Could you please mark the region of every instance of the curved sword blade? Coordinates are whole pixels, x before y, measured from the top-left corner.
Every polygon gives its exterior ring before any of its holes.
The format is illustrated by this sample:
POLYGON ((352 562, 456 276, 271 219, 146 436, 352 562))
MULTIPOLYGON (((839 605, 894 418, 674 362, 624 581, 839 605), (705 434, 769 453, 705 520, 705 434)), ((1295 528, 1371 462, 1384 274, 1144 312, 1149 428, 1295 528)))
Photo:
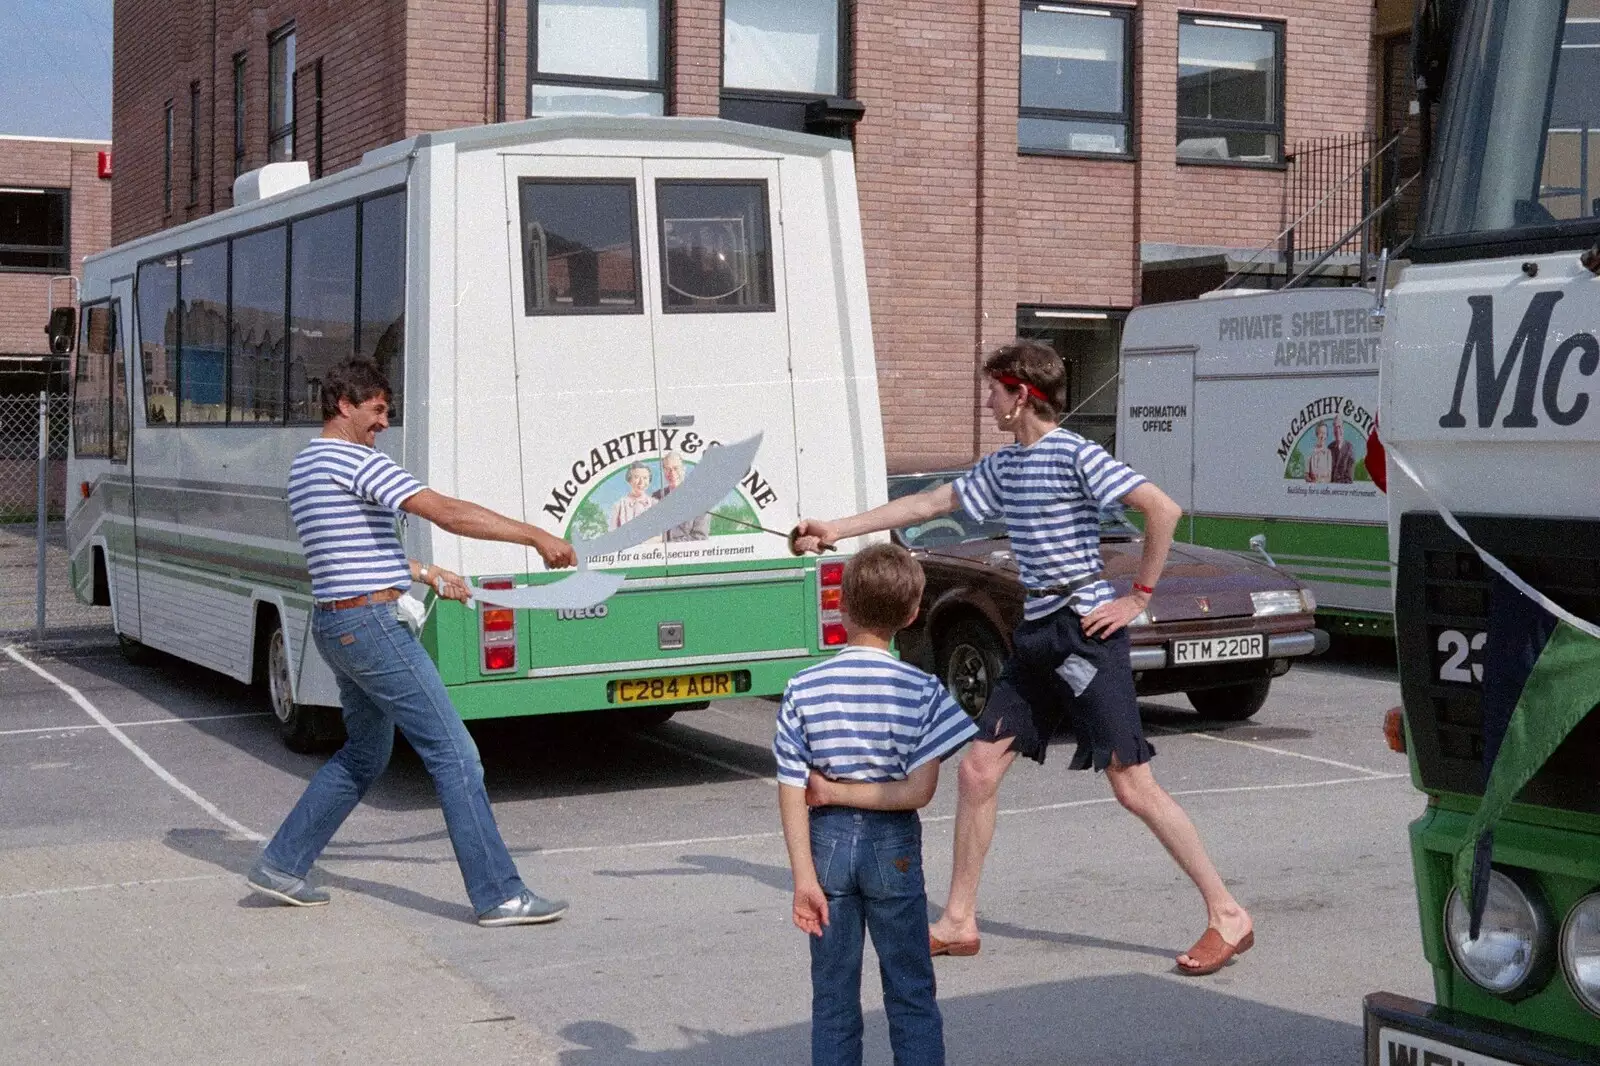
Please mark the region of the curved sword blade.
POLYGON ((693 520, 713 510, 735 489, 751 468, 762 440, 762 433, 757 434, 745 440, 709 448, 677 488, 642 514, 613 531, 591 540, 574 541, 574 549, 581 560, 632 548, 679 525, 693 520))
POLYGON ((471 589, 473 599, 486 605, 519 609, 580 610, 598 605, 614 594, 625 580, 622 574, 606 571, 583 569, 559 581, 514 589, 471 589))

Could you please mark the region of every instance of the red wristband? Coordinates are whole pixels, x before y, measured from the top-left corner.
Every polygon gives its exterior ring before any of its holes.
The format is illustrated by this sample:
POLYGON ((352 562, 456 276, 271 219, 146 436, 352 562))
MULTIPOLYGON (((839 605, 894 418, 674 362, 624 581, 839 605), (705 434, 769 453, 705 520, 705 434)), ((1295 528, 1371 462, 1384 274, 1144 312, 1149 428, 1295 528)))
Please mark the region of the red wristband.
POLYGON ((1132 590, 1145 594, 1147 596, 1152 596, 1154 591, 1153 587, 1143 585, 1136 582, 1132 583, 1132 590))

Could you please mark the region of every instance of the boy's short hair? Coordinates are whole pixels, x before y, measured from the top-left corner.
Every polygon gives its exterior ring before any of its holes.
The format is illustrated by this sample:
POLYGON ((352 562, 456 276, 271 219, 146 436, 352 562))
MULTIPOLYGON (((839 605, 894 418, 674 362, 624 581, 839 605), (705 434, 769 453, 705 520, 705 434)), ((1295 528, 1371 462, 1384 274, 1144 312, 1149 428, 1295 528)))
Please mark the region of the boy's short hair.
POLYGON ((358 406, 378 396, 392 397, 393 392, 389 381, 373 360, 357 357, 349 357, 336 364, 326 373, 321 386, 321 402, 324 422, 340 416, 339 400, 347 400, 353 405, 358 406))
POLYGON ((921 600, 925 579, 921 566, 908 550, 893 544, 876 544, 868 547, 854 556, 845 567, 842 586, 843 607, 856 625, 876 632, 892 634, 903 626, 921 600))
POLYGON ((1028 404, 1040 417, 1055 421, 1065 407, 1066 391, 1066 368, 1062 358, 1052 347, 1037 341, 1020 339, 995 351, 984 362, 984 373, 993 378, 1003 375, 1016 378, 1026 385, 1032 385, 1050 399, 1049 405, 1027 393, 1028 404))

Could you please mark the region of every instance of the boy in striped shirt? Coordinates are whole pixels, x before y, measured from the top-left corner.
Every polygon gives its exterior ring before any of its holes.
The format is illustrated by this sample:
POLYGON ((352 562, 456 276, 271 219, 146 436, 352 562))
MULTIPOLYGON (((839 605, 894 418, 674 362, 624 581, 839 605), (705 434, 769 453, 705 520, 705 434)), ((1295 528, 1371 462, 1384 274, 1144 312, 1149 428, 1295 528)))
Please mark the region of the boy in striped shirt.
POLYGON ((856 555, 844 569, 842 606, 849 643, 833 659, 798 673, 787 686, 778 716, 774 747, 778 769, 780 813, 795 883, 792 920, 811 937, 813 1066, 859 1064, 862 1060, 861 973, 865 930, 870 930, 879 961, 895 1062, 934 1066, 945 1062, 941 1015, 936 1003, 917 810, 934 796, 941 761, 975 734, 976 728, 937 679, 897 659, 888 649, 895 633, 916 618, 924 582, 920 566, 906 549, 876 544, 856 555))
POLYGON ((1169 496, 1098 446, 1058 424, 1066 395, 1066 367, 1054 350, 1038 342, 1020 341, 997 350, 984 364, 989 383, 988 405, 998 428, 1013 435, 1016 442, 988 456, 956 481, 832 523, 806 519, 796 529, 796 551, 816 551, 850 537, 919 523, 963 508, 979 519, 1003 517, 1027 597, 1022 622, 1012 635, 1012 655, 978 717, 980 736, 963 758, 960 771, 951 890, 943 914, 930 931, 933 954, 976 955, 980 948, 975 906, 983 862, 994 835, 999 784, 1019 753, 1043 764, 1051 737, 1065 718, 1079 741, 1071 768, 1104 771, 1118 802, 1142 820, 1198 888, 1207 910, 1208 929, 1192 947, 1176 957, 1179 973, 1198 976, 1215 972, 1254 944, 1252 920, 1222 882, 1187 814, 1156 781, 1148 765, 1155 752, 1144 736, 1133 680, 1126 627, 1143 611, 1161 574, 1181 510, 1169 496), (1113 504, 1132 506, 1146 517, 1142 558, 1130 591, 1120 596, 1102 576, 1098 516, 1113 504))

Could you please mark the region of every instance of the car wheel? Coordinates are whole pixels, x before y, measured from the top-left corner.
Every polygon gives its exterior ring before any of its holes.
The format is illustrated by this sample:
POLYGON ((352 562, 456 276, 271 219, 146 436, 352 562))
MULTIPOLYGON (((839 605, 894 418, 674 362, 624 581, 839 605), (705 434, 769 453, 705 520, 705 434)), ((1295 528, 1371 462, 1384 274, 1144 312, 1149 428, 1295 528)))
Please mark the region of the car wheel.
POLYGON ((267 693, 280 738, 291 751, 304 754, 331 749, 343 743, 344 736, 342 722, 334 709, 304 705, 294 701, 289 656, 281 624, 274 614, 268 624, 269 628, 265 642, 265 669, 267 693))
POLYGON ((1226 721, 1243 721, 1249 719, 1261 709, 1268 696, 1271 682, 1271 678, 1262 678, 1251 682, 1188 692, 1187 697, 1193 706, 1203 717, 1226 721))
POLYGON ((975 718, 981 713, 1000 674, 1006 654, 1005 646, 999 636, 988 623, 969 618, 957 622, 939 641, 937 663, 939 676, 962 709, 975 718))

